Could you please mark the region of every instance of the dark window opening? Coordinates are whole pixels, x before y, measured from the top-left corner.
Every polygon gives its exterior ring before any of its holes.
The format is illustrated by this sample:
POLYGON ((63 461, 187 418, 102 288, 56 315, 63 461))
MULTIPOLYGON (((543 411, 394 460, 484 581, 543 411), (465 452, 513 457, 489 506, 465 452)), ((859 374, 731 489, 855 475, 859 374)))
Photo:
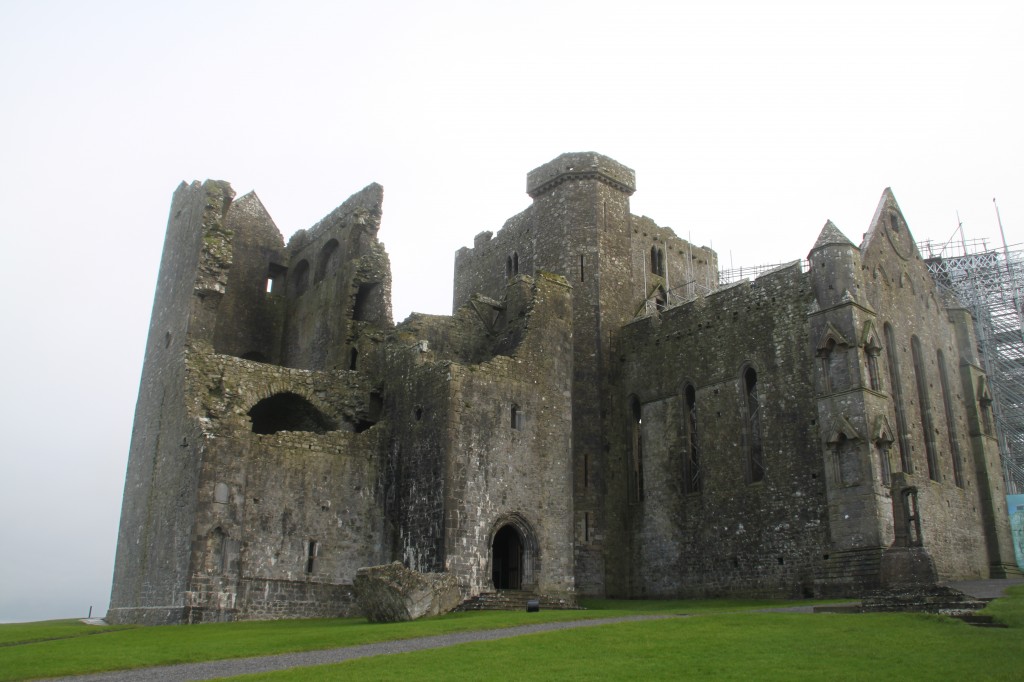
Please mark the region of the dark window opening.
POLYGON ((701 491, 702 487, 699 446, 696 395, 694 385, 687 385, 685 389, 685 397, 687 413, 687 439, 688 447, 687 456, 684 460, 684 492, 688 493, 701 491))
POLYGON ((258 351, 249 351, 241 356, 241 358, 247 360, 255 362, 265 363, 269 363, 269 359, 262 353, 258 351))
POLYGON ((289 279, 288 293, 293 296, 297 296, 301 295, 308 289, 309 283, 309 263, 304 258, 295 266, 289 279))
POLYGON ((937 455, 937 449, 929 388, 925 372, 920 341, 916 335, 911 340, 913 366, 916 380, 920 415, 923 431, 929 478, 935 481, 941 481, 937 455))
POLYGON ((365 283, 359 285, 357 292, 353 313, 353 320, 358 321, 375 321, 376 317, 371 309, 379 296, 379 283, 365 283))
POLYGON ((644 498, 643 444, 642 439, 642 410, 641 405, 637 397, 633 396, 630 401, 631 418, 630 422, 631 434, 630 502, 642 502, 644 498))
POLYGON ((512 261, 511 255, 506 258, 506 278, 509 279, 513 276, 512 261))
POLYGON ((759 401, 757 383, 757 373, 751 366, 744 371, 743 378, 745 393, 746 420, 745 427, 748 461, 748 474, 750 484, 764 480, 765 470, 760 419, 759 401))
POLYGON ((907 422, 905 413, 901 379, 895 335, 892 327, 889 323, 885 323, 883 329, 885 340, 892 395, 891 395, 897 422, 897 441, 902 471, 906 473, 913 473, 907 422))
POLYGON ((318 283, 324 279, 326 275, 330 274, 337 269, 339 258, 339 242, 335 239, 330 239, 322 248, 319 254, 314 279, 314 283, 318 283))
POLYGON ((307 551, 305 572, 308 574, 312 574, 316 568, 316 562, 318 554, 319 544, 316 540, 309 540, 307 547, 307 551))
POLYGON ((505 525, 497 532, 492 543, 492 581, 496 590, 516 590, 521 589, 522 585, 524 557, 523 541, 518 531, 512 525, 505 525))
POLYGON ((585 281, 584 262, 584 257, 581 253, 580 258, 580 281, 585 281))
POLYGON ((584 488, 589 487, 589 455, 586 453, 584 453, 583 458, 583 484, 584 488))
POLYGON ((517 252, 513 252, 512 257, 512 272, 513 276, 518 275, 519 273, 519 258, 517 252))
POLYGON ((306 399, 294 393, 287 392, 277 394, 262 400, 252 407, 248 413, 252 423, 252 432, 259 434, 272 434, 285 431, 311 432, 321 434, 338 429, 333 422, 306 399))
POLYGON ((423 412, 423 408, 418 405, 414 407, 414 419, 419 422, 422 418, 423 412))
POLYGON ((650 265, 650 269, 653 274, 664 276, 665 274, 665 259, 664 250, 656 246, 652 246, 650 254, 651 258, 650 265))
POLYGON ((271 294, 278 294, 282 293, 282 287, 287 269, 279 264, 273 263, 269 263, 268 272, 266 283, 266 293, 271 294))
POLYGON ((893 231, 898 233, 900 228, 899 218, 895 212, 890 212, 889 217, 890 226, 893 231))
POLYGON ((359 354, 357 349, 353 347, 350 349, 349 360, 349 370, 355 371, 357 368, 358 356, 359 354))
POLYGON ((355 432, 360 433, 374 426, 381 418, 383 411, 383 400, 382 395, 376 392, 372 392, 369 397, 366 419, 357 421, 354 428, 355 432))
POLYGON ((516 404, 512 404, 510 412, 510 427, 515 430, 522 430, 524 422, 524 415, 520 407, 516 404))
POLYGON ((590 517, 589 512, 584 512, 584 541, 589 543, 590 535, 590 517))

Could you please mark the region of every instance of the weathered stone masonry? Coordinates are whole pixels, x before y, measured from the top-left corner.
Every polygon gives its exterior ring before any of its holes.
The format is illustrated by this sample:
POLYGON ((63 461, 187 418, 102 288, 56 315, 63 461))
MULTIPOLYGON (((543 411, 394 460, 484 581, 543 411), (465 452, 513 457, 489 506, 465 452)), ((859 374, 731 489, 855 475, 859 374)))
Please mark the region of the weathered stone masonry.
POLYGON ((936 292, 892 193, 886 189, 864 241, 857 247, 829 222, 808 255, 808 272, 796 262, 748 282, 718 287, 717 255, 628 210, 636 184, 633 170, 595 153, 566 154, 528 173, 532 206, 456 254, 454 314, 391 321, 389 258, 378 239, 383 189, 372 184, 286 243, 254 193, 236 200, 226 182, 180 185, 172 203, 131 444, 109 619, 150 623, 347 615, 357 612, 352 587, 358 568, 397 560, 418 571, 451 573, 465 597, 496 589, 521 589, 552 596, 853 595, 906 577, 909 556, 942 579, 1000 576, 1014 570, 987 393, 968 313, 936 292))

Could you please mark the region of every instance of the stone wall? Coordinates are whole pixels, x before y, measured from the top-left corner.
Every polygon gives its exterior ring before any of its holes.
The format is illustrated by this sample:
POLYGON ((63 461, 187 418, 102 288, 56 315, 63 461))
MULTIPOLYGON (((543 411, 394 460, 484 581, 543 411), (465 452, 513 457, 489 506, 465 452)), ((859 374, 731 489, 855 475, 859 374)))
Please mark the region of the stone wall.
POLYGON ((613 450, 628 473, 616 485, 629 489, 629 553, 632 558, 632 597, 745 595, 754 596, 799 596, 813 593, 815 574, 828 543, 824 474, 818 447, 809 353, 805 345, 791 342, 806 337, 806 312, 811 300, 810 286, 797 264, 637 321, 626 327, 617 342, 622 389, 616 412, 619 427, 613 450), (755 369, 764 474, 759 481, 751 474, 749 412, 743 374, 747 368, 755 369), (641 434, 642 493, 636 480, 634 430, 641 434), (691 424, 695 424, 698 472, 689 467, 691 424), (691 421, 686 387, 694 388, 695 422, 691 421), (697 472, 697 485, 686 483, 697 472), (629 405, 634 396, 639 414, 629 405))
POLYGON ((200 431, 188 415, 182 389, 186 377, 184 356, 189 334, 212 335, 211 311, 222 295, 226 278, 225 264, 230 262, 230 242, 222 224, 234 194, 226 183, 211 181, 180 185, 173 198, 146 347, 125 486, 108 618, 112 621, 157 624, 181 621, 185 605, 184 594, 190 570, 192 526, 203 444, 200 431))

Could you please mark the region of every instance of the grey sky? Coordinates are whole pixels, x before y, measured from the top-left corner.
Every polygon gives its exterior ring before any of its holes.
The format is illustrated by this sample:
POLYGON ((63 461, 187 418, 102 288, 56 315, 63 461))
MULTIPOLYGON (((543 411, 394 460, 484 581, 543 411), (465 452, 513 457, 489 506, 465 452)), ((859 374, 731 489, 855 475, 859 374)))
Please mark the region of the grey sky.
POLYGON ((395 315, 450 312, 453 251, 527 206, 525 173, 562 152, 592 150, 606 154, 638 171, 632 210, 718 251, 723 266, 787 261, 805 256, 827 218, 858 243, 884 187, 891 185, 917 239, 946 240, 955 230, 958 210, 970 238, 999 238, 991 199, 997 196, 1009 242, 1019 242, 1024 221, 1022 103, 1024 4, 1017 2, 605 2, 193 2, 72 2, 0 0, 0 251, 5 257, 3 358, 0 524, 0 621, 77 616, 106 610, 125 465, 143 349, 171 193, 181 180, 216 178, 231 181, 239 196, 255 189, 285 235, 310 226, 353 192, 376 180, 386 187, 382 238, 393 260, 395 315))

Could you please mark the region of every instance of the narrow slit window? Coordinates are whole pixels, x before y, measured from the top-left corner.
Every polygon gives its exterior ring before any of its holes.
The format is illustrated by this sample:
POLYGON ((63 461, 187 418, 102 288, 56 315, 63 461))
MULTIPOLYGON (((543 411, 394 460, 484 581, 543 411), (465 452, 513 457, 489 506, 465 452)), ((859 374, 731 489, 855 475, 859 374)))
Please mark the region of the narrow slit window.
POLYGON ((745 391, 745 412, 746 416, 745 431, 748 461, 748 483, 755 483, 763 480, 765 474, 759 404, 757 372, 749 366, 743 373, 743 383, 745 391))
POLYGON ((685 390, 687 434, 687 452, 684 461, 684 491, 688 493, 699 492, 702 487, 698 433, 697 406, 695 389, 693 385, 687 385, 685 390))
POLYGON ((911 454, 908 436, 908 429, 903 397, 901 377, 895 335, 893 328, 889 323, 885 323, 883 329, 886 345, 886 350, 890 377, 891 395, 897 422, 897 441, 902 471, 906 473, 913 473, 911 454))
POLYGON ((916 335, 911 338, 912 355, 914 372, 917 386, 920 415, 923 432, 929 478, 937 482, 941 480, 937 456, 937 446, 935 439, 934 427, 930 393, 923 360, 920 340, 916 335))
POLYGON ((630 422, 631 436, 630 501, 635 502, 642 502, 644 498, 643 440, 642 435, 642 409, 639 401, 634 395, 631 400, 631 418, 630 422))
POLYGON ((955 415, 950 398, 949 379, 943 351, 939 348, 937 355, 942 395, 947 426, 947 434, 950 446, 950 453, 955 485, 960 488, 964 488, 964 480, 962 468, 960 448, 955 415))
POLYGON ((319 543, 315 540, 309 540, 307 544, 306 571, 307 574, 312 574, 315 570, 319 547, 319 543))

